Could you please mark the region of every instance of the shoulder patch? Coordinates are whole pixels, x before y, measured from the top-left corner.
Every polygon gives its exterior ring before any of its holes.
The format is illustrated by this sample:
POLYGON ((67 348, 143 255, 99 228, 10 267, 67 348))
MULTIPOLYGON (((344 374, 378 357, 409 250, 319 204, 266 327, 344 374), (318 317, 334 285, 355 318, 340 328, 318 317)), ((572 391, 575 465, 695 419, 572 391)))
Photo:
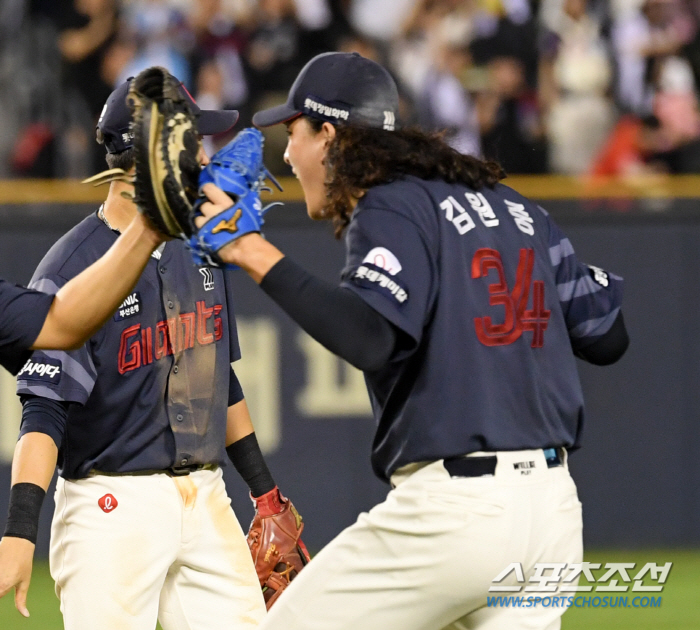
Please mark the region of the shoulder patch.
POLYGON ((61 378, 62 370, 62 363, 60 360, 44 357, 37 361, 33 358, 29 359, 17 376, 18 380, 36 381, 47 382, 51 384, 58 384, 61 378))
POLYGON ((609 285, 609 276, 607 272, 600 268, 592 265, 587 265, 592 278, 599 285, 607 288, 609 285))
POLYGON ((396 256, 390 251, 383 247, 375 247, 366 255, 362 262, 365 263, 369 263, 388 272, 390 275, 394 276, 402 270, 402 266, 396 256))
POLYGON ((383 269, 371 263, 364 263, 355 271, 351 279, 356 284, 368 288, 378 289, 402 304, 408 299, 408 291, 400 283, 397 279, 393 279, 384 273, 383 269))

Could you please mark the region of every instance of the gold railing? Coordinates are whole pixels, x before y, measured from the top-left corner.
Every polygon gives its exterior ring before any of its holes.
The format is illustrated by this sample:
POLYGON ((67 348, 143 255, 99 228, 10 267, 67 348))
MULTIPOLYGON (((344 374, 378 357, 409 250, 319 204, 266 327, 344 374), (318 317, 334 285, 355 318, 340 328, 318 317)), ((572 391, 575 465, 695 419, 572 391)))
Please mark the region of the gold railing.
MULTIPOLYGON (((537 199, 637 198, 700 198, 700 175, 668 176, 648 176, 619 179, 593 179, 553 175, 549 176, 510 176, 503 182, 525 196, 537 199)), ((0 204, 64 203, 99 203, 105 199, 106 188, 96 188, 82 184, 77 180, 59 180, 38 179, 34 180, 0 180, 0 204)), ((280 178, 284 192, 275 191, 270 198, 281 201, 303 201, 302 191, 297 179, 290 177, 280 178)))

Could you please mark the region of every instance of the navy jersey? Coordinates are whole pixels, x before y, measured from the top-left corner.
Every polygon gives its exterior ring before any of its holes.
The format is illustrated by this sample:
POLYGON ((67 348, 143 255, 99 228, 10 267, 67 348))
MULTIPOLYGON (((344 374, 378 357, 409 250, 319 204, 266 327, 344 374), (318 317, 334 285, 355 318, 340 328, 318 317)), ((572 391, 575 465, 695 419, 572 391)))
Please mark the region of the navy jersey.
MULTIPOLYGON (((91 470, 120 473, 224 462, 230 363, 240 358, 231 300, 224 271, 196 268, 182 240, 167 242, 159 259, 152 257, 135 288, 110 320, 78 351, 36 351, 18 375, 18 393, 35 395, 71 403, 59 463, 61 476, 71 479, 85 477, 91 470)), ((31 285, 43 291, 55 293, 61 285, 101 257, 118 237, 93 213, 54 245, 36 270, 31 285)))
POLYGON ((31 354, 30 348, 40 333, 53 300, 53 296, 11 284, 0 279, 0 364, 13 374, 17 373, 27 360, 31 354))
POLYGON ((590 344, 610 329, 620 311, 622 278, 577 261, 571 244, 543 209, 504 185, 475 192, 463 185, 407 177, 369 190, 355 208, 346 236, 348 254, 342 282, 402 331, 408 341, 385 368, 365 375, 378 427, 373 446, 372 464, 379 478, 387 479, 401 465, 480 451, 517 450, 578 445, 583 417, 583 396, 572 349, 590 344))

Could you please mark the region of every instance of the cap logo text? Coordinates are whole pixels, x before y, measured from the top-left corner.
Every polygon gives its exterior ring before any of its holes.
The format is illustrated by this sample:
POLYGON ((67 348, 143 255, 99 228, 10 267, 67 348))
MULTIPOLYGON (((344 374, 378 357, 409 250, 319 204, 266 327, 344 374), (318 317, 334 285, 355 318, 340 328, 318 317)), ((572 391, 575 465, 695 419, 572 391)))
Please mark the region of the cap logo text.
POLYGON ((349 110, 331 106, 307 97, 304 103, 304 109, 308 110, 326 117, 347 121, 350 113, 349 110))

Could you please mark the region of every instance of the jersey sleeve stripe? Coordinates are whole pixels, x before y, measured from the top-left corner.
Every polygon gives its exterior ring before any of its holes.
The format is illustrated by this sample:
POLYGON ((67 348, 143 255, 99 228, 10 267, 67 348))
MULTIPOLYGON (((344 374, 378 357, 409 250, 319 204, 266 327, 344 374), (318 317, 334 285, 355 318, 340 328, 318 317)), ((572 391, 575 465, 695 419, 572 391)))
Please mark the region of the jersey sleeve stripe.
POLYGON ((49 357, 58 360, 62 362, 63 372, 77 382, 89 394, 92 390, 96 381, 97 376, 91 361, 92 374, 90 374, 82 364, 68 354, 61 351, 45 351, 44 354, 49 357))
POLYGON ((589 320, 578 325, 570 331, 570 336, 574 338, 581 338, 597 336, 605 334, 611 327, 615 321, 621 308, 619 306, 603 317, 589 320))
POLYGON ((601 285, 597 284, 593 279, 588 276, 582 276, 584 277, 557 285, 557 289, 559 296, 561 302, 567 302, 578 297, 587 296, 602 290, 601 285))
POLYGON ((551 263, 553 267, 558 267, 563 258, 574 254, 574 250, 572 245, 568 238, 564 238, 557 244, 550 247, 549 250, 551 263))
POLYGON ((48 278, 40 278, 30 283, 29 288, 49 294, 54 295, 58 292, 60 288, 55 282, 48 278))
POLYGON ((18 379, 17 385, 17 391, 18 395, 29 394, 61 402, 65 401, 64 397, 56 392, 50 387, 44 385, 30 384, 26 380, 18 379))

